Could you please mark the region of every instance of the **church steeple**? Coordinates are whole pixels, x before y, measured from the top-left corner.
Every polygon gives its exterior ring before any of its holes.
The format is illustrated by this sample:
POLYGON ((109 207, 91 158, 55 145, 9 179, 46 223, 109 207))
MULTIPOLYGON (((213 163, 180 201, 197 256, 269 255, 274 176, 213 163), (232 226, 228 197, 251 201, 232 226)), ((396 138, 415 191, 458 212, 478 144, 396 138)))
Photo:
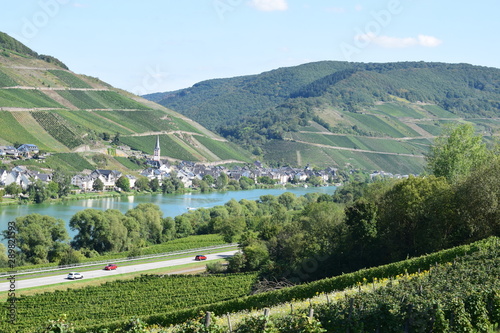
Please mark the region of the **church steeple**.
POLYGON ((160 147, 159 136, 157 136, 156 145, 154 149, 153 161, 160 161, 160 147))

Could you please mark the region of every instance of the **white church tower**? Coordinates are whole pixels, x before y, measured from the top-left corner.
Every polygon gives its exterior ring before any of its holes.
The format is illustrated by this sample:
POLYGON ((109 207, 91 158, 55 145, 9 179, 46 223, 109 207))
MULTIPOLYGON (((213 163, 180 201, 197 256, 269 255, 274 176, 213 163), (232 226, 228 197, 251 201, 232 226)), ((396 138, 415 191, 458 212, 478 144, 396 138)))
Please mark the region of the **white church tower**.
POLYGON ((160 160, 160 147, 159 136, 157 136, 156 145, 154 149, 153 161, 159 162, 160 160))

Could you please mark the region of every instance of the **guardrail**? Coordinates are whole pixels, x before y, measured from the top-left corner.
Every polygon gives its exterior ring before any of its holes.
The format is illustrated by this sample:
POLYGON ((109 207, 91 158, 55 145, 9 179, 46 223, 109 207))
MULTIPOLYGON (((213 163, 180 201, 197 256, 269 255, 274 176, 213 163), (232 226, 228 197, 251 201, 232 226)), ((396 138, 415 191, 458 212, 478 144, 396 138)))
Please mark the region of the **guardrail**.
MULTIPOLYGON (((106 260, 86 263, 82 263, 42 268, 36 268, 18 271, 14 271, 16 276, 34 273, 39 273, 62 270, 65 270, 69 268, 82 267, 87 267, 91 266, 107 264, 111 262, 116 263, 130 262, 132 261, 149 259, 173 256, 177 255, 193 253, 198 252, 203 252, 216 249, 221 249, 233 247, 238 246, 238 243, 230 243, 232 244, 219 245, 200 248, 156 254, 138 256, 134 257, 129 257, 120 259, 112 260, 106 260)), ((6 272, 0 273, 0 278, 11 275, 14 273, 12 272, 6 272)))

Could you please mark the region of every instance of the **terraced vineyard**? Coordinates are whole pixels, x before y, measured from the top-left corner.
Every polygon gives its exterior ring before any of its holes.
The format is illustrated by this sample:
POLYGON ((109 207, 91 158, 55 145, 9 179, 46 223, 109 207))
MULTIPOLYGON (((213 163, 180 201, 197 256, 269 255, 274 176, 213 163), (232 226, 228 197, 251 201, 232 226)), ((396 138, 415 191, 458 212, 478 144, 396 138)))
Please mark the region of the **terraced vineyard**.
POLYGON ((154 131, 178 130, 177 125, 167 118, 164 112, 158 111, 136 111, 132 112, 128 111, 95 111, 95 113, 116 123, 119 123, 123 126, 137 133, 147 132, 154 131))
POLYGON ((61 168, 61 169, 73 172, 80 172, 86 169, 91 170, 96 168, 91 164, 84 158, 80 155, 76 153, 58 153, 52 155, 47 158, 46 162, 52 169, 61 168))
MULTIPOLYGON (((160 135, 160 146, 162 155, 167 155, 173 158, 183 160, 197 160, 194 156, 178 143, 168 135, 160 135)), ((120 140, 127 145, 131 146, 148 154, 152 155, 155 146, 156 140, 156 136, 130 136, 126 137, 122 137, 120 140)))
POLYGON ((2 307, 0 330, 9 332, 13 329, 17 332, 30 332, 47 322, 49 318, 56 319, 63 313, 76 325, 80 327, 90 326, 105 323, 124 322, 135 316, 149 316, 160 315, 167 312, 238 298, 249 294, 252 286, 256 279, 256 274, 232 274, 224 275, 193 276, 189 275, 169 276, 146 275, 133 279, 108 282, 101 286, 73 289, 17 298, 16 302, 17 308, 17 322, 14 327, 6 321, 6 306, 2 307))
POLYGON ((4 107, 29 108, 61 108, 62 106, 58 103, 51 99, 43 93, 35 89, 31 90, 19 89, 2 89, 0 92, 0 105, 4 107))
POLYGON ((65 84, 69 87, 76 88, 94 88, 86 82, 79 78, 75 75, 70 73, 70 72, 62 70, 48 70, 48 72, 56 76, 57 77, 65 84))
POLYGON ((77 130, 71 126, 60 116, 56 113, 52 112, 39 111, 31 112, 33 116, 42 127, 57 140, 62 143, 69 148, 74 148, 79 146, 85 142, 79 137, 81 137, 77 130))
POLYGON ((38 140, 19 123, 15 118, 11 112, 5 111, 0 111, 0 125, 1 129, 0 133, 0 137, 5 140, 9 142, 13 137, 18 138, 19 142, 31 142, 34 144, 38 144, 42 147, 44 146, 43 143, 38 140))
POLYGON ((18 84, 12 78, 2 71, 0 69, 0 87, 10 87, 15 86, 18 84))
POLYGON ((234 149, 230 149, 227 144, 223 143, 223 142, 200 136, 197 136, 196 139, 211 151, 217 155, 220 159, 225 160, 240 160, 242 161, 246 159, 242 154, 235 154, 236 150, 234 149))

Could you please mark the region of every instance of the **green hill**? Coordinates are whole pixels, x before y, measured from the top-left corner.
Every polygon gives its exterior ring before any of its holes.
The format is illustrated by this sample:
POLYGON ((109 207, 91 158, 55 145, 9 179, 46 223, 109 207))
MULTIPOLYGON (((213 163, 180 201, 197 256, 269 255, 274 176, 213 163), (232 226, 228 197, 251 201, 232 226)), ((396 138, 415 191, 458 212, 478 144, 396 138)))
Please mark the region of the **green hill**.
POLYGON ((500 118, 500 69, 461 64, 414 62, 388 63, 354 63, 330 61, 324 61, 286 68, 281 68, 256 75, 204 81, 186 89, 144 96, 189 117, 226 138, 239 144, 256 154, 261 154, 264 159, 279 164, 304 165, 308 163, 321 167, 335 165, 339 167, 349 166, 370 170, 382 170, 399 173, 422 172, 424 163, 423 157, 434 137, 440 134, 445 124, 468 121, 473 122, 484 136, 492 136, 496 132, 500 118))
POLYGON ((94 166, 91 158, 93 154, 106 153, 112 139, 118 134, 120 140, 117 145, 125 148, 116 150, 118 155, 126 156, 136 151, 152 155, 156 136, 161 134, 162 146, 162 156, 166 158, 210 162, 226 160, 236 160, 248 162, 250 154, 243 154, 225 140, 184 116, 162 106, 122 90, 117 89, 96 78, 73 73, 59 60, 50 56, 40 55, 6 34, 0 32, 0 145, 12 145, 26 143, 36 144, 44 151, 56 153, 81 153, 94 166), (176 142, 175 147, 168 145, 169 142, 176 142), (149 146, 144 144, 154 142, 149 146), (210 143, 205 146, 202 142, 210 143))

